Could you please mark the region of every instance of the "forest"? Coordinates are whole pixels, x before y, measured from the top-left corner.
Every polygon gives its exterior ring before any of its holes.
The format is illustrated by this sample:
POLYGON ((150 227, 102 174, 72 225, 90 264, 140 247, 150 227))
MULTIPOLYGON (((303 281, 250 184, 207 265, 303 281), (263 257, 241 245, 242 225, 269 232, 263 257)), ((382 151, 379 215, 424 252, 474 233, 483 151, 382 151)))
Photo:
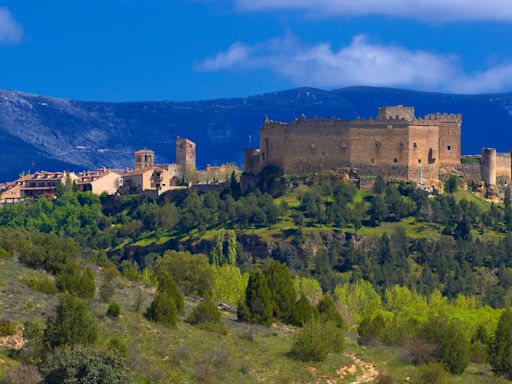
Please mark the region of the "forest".
MULTIPOLYGON (((218 192, 199 193, 192 191, 165 194, 155 201, 143 196, 100 196, 63 189, 56 199, 41 198, 0 208, 0 261, 5 268, 18 264, 27 270, 24 285, 51 298, 52 308, 37 320, 7 312, 5 301, 0 308, 0 340, 23 331, 24 347, 6 356, 13 362, 5 371, 0 367, 1 383, 89 383, 170 382, 134 362, 127 337, 101 338, 108 321, 120 322, 131 317, 172 330, 180 327, 229 339, 241 324, 263 328, 280 327, 290 332, 282 358, 290 364, 328 364, 330 356, 343 356, 354 348, 389 348, 400 353, 400 361, 413 370, 415 383, 465 381, 475 366, 487 367, 488 383, 512 378, 512 234, 512 202, 508 190, 502 202, 492 203, 474 194, 454 176, 447 179, 444 194, 430 195, 412 183, 376 180, 372 191, 358 190, 355 185, 327 177, 288 178, 286 190, 271 194, 260 190, 243 193, 235 176, 218 192), (125 306, 128 288, 134 286, 129 309, 125 306)), ((203 364, 211 371, 190 374, 190 382, 230 382, 219 374, 223 370, 211 361, 203 364)), ((380 383, 400 382, 400 374, 386 366, 374 380, 380 383)))

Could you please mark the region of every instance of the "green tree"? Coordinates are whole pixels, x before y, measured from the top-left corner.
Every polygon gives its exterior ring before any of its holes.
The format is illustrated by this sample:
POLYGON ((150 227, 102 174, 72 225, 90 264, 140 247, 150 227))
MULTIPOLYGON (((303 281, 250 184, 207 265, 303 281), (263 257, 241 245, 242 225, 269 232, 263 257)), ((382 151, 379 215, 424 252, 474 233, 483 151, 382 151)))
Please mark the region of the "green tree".
POLYGON ((295 337, 291 352, 297 359, 304 361, 323 361, 330 352, 340 353, 343 349, 343 342, 344 338, 342 333, 335 323, 328 321, 311 320, 305 324, 303 328, 298 331, 295 337))
POLYGON ((299 299, 295 305, 294 309, 292 322, 296 325, 302 326, 309 321, 312 320, 315 314, 315 308, 311 304, 306 296, 301 295, 299 299))
POLYGON ((327 293, 318 304, 317 308, 321 318, 325 321, 332 321, 337 327, 341 329, 345 328, 346 324, 338 310, 337 311, 336 305, 330 293, 327 293))
POLYGON ((45 384, 60 384, 64 383, 83 384, 129 384, 134 382, 133 376, 129 372, 121 355, 118 354, 113 351, 100 349, 89 346, 74 346, 61 348, 53 352, 48 358, 42 369, 45 384))
POLYGON ((512 310, 508 307, 500 317, 493 341, 490 346, 489 357, 490 362, 494 370, 499 374, 512 377, 512 310))
POLYGON ((174 301, 176 308, 178 313, 184 313, 185 307, 184 301, 183 297, 178 288, 173 278, 170 274, 164 274, 160 276, 158 281, 159 285, 158 286, 158 292, 166 295, 174 301))
POLYGON ((272 301, 272 305, 274 317, 286 322, 292 321, 294 312, 294 308, 297 296, 289 268, 285 265, 272 259, 265 267, 264 272, 271 293, 272 301))
POLYGON ((445 184, 445 191, 448 193, 452 194, 456 192, 458 188, 459 182, 459 180, 457 176, 453 175, 451 175, 445 184))
POLYGON ((88 309, 82 300, 75 296, 68 294, 64 294, 56 308, 56 314, 47 319, 47 327, 43 336, 45 344, 50 348, 58 347, 63 345, 84 344, 92 344, 96 341, 98 334, 96 322, 88 309))
POLYGON ((262 271, 258 270, 250 274, 245 296, 245 306, 241 305, 244 313, 238 317, 242 320, 247 320, 247 313, 248 311, 250 321, 263 324, 269 326, 273 320, 272 295, 265 277, 262 271))
POLYGON ((167 293, 158 291, 155 296, 151 304, 148 308, 145 314, 146 318, 150 320, 171 326, 176 326, 178 319, 178 311, 176 307, 176 304, 172 297, 167 293))
POLYGON ((460 328, 460 326, 452 324, 447 328, 441 341, 441 349, 442 361, 449 372, 459 375, 463 373, 466 368, 469 364, 470 360, 471 346, 468 338, 460 328))
POLYGON ((386 203, 384 199, 381 195, 377 195, 372 199, 370 208, 368 213, 371 221, 372 225, 377 226, 381 222, 387 218, 388 214, 388 208, 386 203))

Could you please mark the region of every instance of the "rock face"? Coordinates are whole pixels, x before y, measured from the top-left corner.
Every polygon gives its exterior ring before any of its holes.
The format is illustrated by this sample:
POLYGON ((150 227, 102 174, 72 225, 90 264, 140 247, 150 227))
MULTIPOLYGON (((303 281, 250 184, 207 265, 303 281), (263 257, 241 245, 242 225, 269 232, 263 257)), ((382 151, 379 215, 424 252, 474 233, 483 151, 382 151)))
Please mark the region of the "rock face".
POLYGON ((434 111, 443 111, 463 114, 462 153, 479 153, 481 147, 496 147, 500 152, 508 149, 509 128, 512 124, 512 94, 488 95, 453 95, 415 92, 403 90, 363 87, 352 87, 333 91, 303 88, 243 98, 187 102, 141 102, 117 103, 80 102, 10 91, 0 91, 0 180, 3 181, 14 178, 22 171, 73 169, 132 166, 132 151, 145 146, 156 151, 158 162, 175 161, 175 136, 188 137, 197 143, 198 166, 202 167, 208 163, 236 162, 242 164, 243 148, 259 145, 258 133, 265 115, 275 120, 290 121, 303 114, 328 118, 335 116, 346 119, 374 116, 377 107, 400 104, 415 106, 418 116, 434 111))

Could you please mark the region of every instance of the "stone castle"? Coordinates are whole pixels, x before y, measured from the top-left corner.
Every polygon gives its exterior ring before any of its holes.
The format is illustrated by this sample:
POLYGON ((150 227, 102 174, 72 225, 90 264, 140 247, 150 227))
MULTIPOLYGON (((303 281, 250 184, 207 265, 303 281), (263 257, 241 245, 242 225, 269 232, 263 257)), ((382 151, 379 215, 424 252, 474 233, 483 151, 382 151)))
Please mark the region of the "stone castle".
POLYGON ((415 117, 414 108, 400 105, 380 108, 376 119, 343 120, 334 118, 330 119, 307 119, 303 116, 290 123, 276 122, 265 118, 264 125, 260 130, 260 149, 246 149, 244 157, 244 168, 246 173, 256 175, 266 166, 277 166, 284 174, 294 174, 348 169, 356 171, 363 185, 379 175, 389 178, 410 180, 427 187, 440 185, 440 175, 451 173, 460 169, 461 161, 461 131, 462 115, 434 113, 421 118, 415 117))

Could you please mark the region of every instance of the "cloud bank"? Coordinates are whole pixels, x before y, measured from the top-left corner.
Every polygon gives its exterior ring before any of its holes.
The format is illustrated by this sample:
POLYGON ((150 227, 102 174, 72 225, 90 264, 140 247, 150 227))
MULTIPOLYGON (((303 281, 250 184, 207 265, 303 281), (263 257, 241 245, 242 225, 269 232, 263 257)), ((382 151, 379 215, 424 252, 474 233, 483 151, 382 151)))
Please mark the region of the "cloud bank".
POLYGON ((268 69, 287 79, 296 85, 330 88, 359 85, 395 87, 406 87, 421 90, 466 93, 476 93, 502 91, 512 86, 512 62, 492 67, 482 71, 466 73, 462 70, 457 57, 453 55, 445 55, 419 50, 409 50, 401 46, 372 44, 364 35, 356 36, 349 45, 335 51, 329 43, 321 43, 310 46, 302 45, 295 36, 290 34, 255 45, 248 45, 238 41, 225 51, 206 59, 195 67, 200 71, 268 69))
POLYGON ((289 10, 304 11, 313 16, 330 17, 328 16, 343 17, 373 15, 380 15, 392 17, 400 17, 420 20, 433 23, 455 21, 512 21, 512 2, 508 0, 232 0, 238 8, 243 11, 278 10, 289 10))
POLYGON ((17 22, 7 7, 0 7, 0 43, 11 43, 9 44, 20 42, 23 36, 23 29, 21 25, 17 23, 17 22))

